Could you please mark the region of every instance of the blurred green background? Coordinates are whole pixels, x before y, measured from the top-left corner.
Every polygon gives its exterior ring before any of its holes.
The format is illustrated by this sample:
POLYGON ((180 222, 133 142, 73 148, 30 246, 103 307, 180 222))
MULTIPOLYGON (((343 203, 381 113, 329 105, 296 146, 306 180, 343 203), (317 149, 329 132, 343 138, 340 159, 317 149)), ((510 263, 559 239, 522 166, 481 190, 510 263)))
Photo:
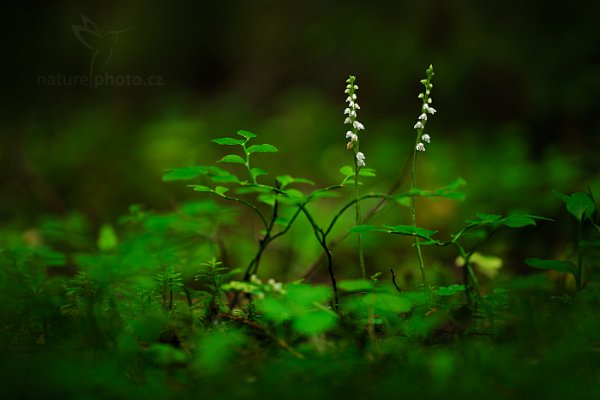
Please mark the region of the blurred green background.
MULTIPOLYGON (((278 146, 280 153, 257 156, 257 166, 270 171, 269 180, 284 173, 309 178, 324 186, 340 182, 339 168, 352 160, 345 148, 343 117, 345 78, 354 73, 359 84, 360 120, 366 127, 360 143, 369 167, 377 169, 378 177, 366 183, 364 190, 386 190, 399 175, 414 144, 414 123, 419 113, 419 81, 430 62, 435 68, 433 99, 438 112, 427 127, 433 141, 419 162, 419 183, 426 188, 441 186, 460 176, 468 182, 465 203, 423 201, 419 224, 448 233, 477 211, 501 213, 517 209, 567 221, 561 202, 552 195, 551 188, 567 192, 590 189, 600 194, 598 97, 600 85, 599 2, 579 1, 551 4, 546 1, 456 2, 446 0, 358 2, 270 1, 204 1, 193 3, 128 1, 83 3, 72 1, 41 2, 34 7, 23 5, 6 6, 3 41, 3 103, 1 121, 0 217, 4 224, 25 228, 49 216, 81 212, 95 228, 126 213, 130 204, 141 204, 148 209, 168 210, 188 200, 202 197, 181 184, 160 182, 165 169, 195 164, 213 165, 224 153, 209 140, 246 129, 259 135, 259 141, 278 146), (75 76, 88 76, 93 59, 93 73, 106 78, 98 88, 72 82, 75 76), (105 83, 130 74, 154 85, 110 84, 105 83), (78 39, 73 26, 85 27, 86 32, 78 39), (58 75, 71 84, 49 84, 58 75)), ((544 248, 569 240, 570 230, 563 239, 551 226, 512 235, 516 254, 523 235, 533 236, 528 245, 544 248)), ((398 208, 383 215, 378 223, 402 223, 408 214, 398 208)))

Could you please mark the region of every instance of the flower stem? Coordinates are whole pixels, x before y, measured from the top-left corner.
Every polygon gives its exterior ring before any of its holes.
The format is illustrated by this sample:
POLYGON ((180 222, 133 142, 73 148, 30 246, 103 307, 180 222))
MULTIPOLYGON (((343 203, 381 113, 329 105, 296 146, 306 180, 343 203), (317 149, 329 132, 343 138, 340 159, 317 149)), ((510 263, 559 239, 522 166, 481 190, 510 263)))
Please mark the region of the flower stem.
MULTIPOLYGON (((360 202, 358 201, 359 195, 358 191, 359 167, 355 157, 354 191, 355 211, 355 217, 356 225, 360 225, 362 220, 361 213, 360 202)), ((365 265, 361 234, 357 232, 357 243, 359 254, 359 259, 361 275, 362 279, 366 279, 366 269, 365 265)))
MULTIPOLYGON (((423 285, 427 286, 424 262, 420 246, 420 238, 416 235, 414 235, 414 242, 417 253, 419 264, 423 285)), ((414 191, 416 188, 416 167, 417 153, 416 146, 419 142, 420 136, 418 133, 416 140, 415 146, 413 152, 412 164, 411 171, 411 189, 414 191)), ((411 197, 411 210, 412 224, 416 231, 417 226, 416 217, 416 196, 413 194, 411 197)))

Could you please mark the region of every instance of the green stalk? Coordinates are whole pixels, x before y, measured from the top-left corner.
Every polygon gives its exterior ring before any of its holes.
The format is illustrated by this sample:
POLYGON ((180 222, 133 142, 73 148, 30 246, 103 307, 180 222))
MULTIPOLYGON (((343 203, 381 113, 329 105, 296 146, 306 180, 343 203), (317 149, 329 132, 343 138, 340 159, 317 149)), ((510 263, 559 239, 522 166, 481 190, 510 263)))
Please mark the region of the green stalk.
MULTIPOLYGON (((415 233, 414 238, 414 242, 417 253, 419 264, 423 285, 427 286, 425 267, 420 245, 420 239, 415 233)), ((416 138, 416 142, 414 147, 411 171, 411 189, 414 191, 416 188, 416 167, 417 153, 416 146, 420 141, 420 137, 421 131, 419 130, 416 138)), ((412 224, 416 231, 417 227, 416 216, 416 196, 413 194, 411 197, 411 210, 412 224)))
MULTIPOLYGON (((356 225, 360 225, 362 220, 361 213, 360 202, 358 201, 359 195, 358 190, 359 168, 358 163, 355 155, 354 159, 355 166, 354 183, 354 190, 355 212, 355 217, 356 225)), ((359 259, 361 275, 362 279, 366 279, 366 270, 362 242, 362 237, 360 233, 357 233, 357 243, 359 254, 359 259)), ((355 154, 356 154, 357 150, 356 149, 355 154)))

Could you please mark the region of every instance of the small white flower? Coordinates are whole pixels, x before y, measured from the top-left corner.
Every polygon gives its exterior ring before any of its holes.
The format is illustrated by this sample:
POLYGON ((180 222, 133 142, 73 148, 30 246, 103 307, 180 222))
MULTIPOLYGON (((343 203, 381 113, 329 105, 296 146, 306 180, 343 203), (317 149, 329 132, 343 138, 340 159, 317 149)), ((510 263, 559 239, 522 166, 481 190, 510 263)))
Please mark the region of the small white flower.
POLYGON ((343 92, 346 93, 348 94, 350 91, 350 89, 347 89, 343 92))
POLYGON ((427 112, 428 112, 433 115, 434 114, 438 111, 436 109, 432 107, 428 107, 427 112))
POLYGON ((430 89, 426 90, 426 95, 430 95, 430 90, 428 90, 430 89))
POLYGON ((423 104, 422 108, 423 112, 426 112, 427 111, 429 107, 428 104, 423 104))
POLYGON ((425 96, 424 95, 423 93, 419 93, 418 98, 421 99, 425 96))
POLYGON ((356 155, 357 163, 358 167, 363 167, 366 165, 365 162, 365 156, 362 152, 358 152, 356 155))
POLYGON ((432 98, 430 98, 432 97, 428 98, 427 102, 430 104, 432 103, 432 98))
POLYGON ((423 151, 423 152, 425 151, 425 147, 424 147, 423 143, 419 143, 418 145, 417 143, 416 150, 419 151, 423 151))
POLYGON ((344 124, 347 124, 352 123, 352 122, 350 118, 351 117, 346 117, 345 121, 344 119, 344 124))
POLYGON ((352 96, 348 96, 345 101, 347 102, 351 102, 354 100, 350 97, 352 96))
POLYGON ((350 108, 346 108, 344 111, 344 114, 350 114, 351 111, 350 108))
POLYGON ((358 141, 358 136, 351 131, 348 131, 346 134, 346 138, 350 139, 353 143, 354 142, 358 141))
POLYGON ((359 110, 360 108, 361 107, 357 104, 359 103, 354 103, 353 105, 356 110, 359 110))
POLYGON ((355 117, 357 116, 357 114, 355 110, 351 110, 350 112, 350 116, 355 117))
POLYGON ((358 85, 354 85, 354 90, 358 90, 359 89, 358 85))
POLYGON ((427 121, 427 117, 426 113, 422 113, 419 117, 419 120, 426 121, 427 121))
POLYGON ((419 121, 414 125, 414 129, 423 129, 424 127, 424 126, 421 121, 419 121))
POLYGON ((352 94, 352 100, 356 100, 357 99, 357 95, 356 94, 352 94))
POLYGON ((422 136, 422 140, 425 142, 430 143, 430 136, 427 134, 423 134, 422 136))
POLYGON ((353 125, 355 129, 359 130, 363 130, 365 129, 363 124, 358 121, 354 121, 353 125))

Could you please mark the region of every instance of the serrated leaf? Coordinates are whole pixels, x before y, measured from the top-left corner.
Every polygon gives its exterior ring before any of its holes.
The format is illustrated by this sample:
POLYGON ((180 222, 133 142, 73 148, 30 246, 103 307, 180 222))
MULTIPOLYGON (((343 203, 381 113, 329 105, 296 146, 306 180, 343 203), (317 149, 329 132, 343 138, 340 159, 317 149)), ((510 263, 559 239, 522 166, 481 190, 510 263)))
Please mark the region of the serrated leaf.
POLYGON ((241 157, 237 155, 227 155, 217 162, 222 163, 231 163, 244 164, 246 163, 244 159, 241 157))
POLYGON ((247 139, 251 139, 256 137, 257 135, 248 131, 243 130, 239 130, 238 129, 237 134, 247 139))
POLYGON ((574 263, 570 261, 558 260, 547 260, 535 258, 529 258, 525 260, 525 263, 533 267, 546 270, 550 269, 555 270, 561 272, 570 273, 574 275, 576 274, 576 267, 574 263))
POLYGON ((596 206, 593 200, 589 194, 581 192, 574 193, 569 196, 562 193, 556 190, 554 190, 555 195, 565 202, 567 209, 578 221, 582 221, 585 219, 590 219, 592 215, 596 209, 596 206))
POLYGON ((207 167, 199 166, 192 166, 188 167, 171 169, 162 176, 162 180, 165 182, 183 180, 190 180, 205 174, 209 171, 207 167))
POLYGON ((278 150, 275 146, 268 144, 260 144, 258 145, 253 145, 249 147, 248 146, 247 153, 250 154, 260 152, 264 153, 265 152, 277 152, 278 150))
POLYGON ((211 141, 220 145, 241 145, 245 143, 245 141, 244 140, 226 137, 222 138, 216 139, 211 140, 211 141))

